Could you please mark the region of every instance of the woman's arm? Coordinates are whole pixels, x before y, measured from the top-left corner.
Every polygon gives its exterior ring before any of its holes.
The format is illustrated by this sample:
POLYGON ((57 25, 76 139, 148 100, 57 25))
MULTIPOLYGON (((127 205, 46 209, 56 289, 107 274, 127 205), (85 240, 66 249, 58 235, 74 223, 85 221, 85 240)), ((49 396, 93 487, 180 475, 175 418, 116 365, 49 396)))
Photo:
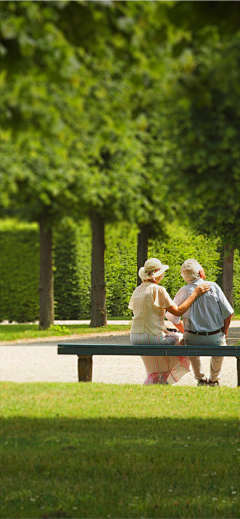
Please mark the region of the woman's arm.
POLYGON ((176 316, 182 316, 190 307, 195 300, 204 293, 210 290, 210 286, 207 282, 203 284, 199 285, 194 291, 187 299, 186 301, 179 306, 178 306, 174 304, 168 308, 166 310, 176 316))

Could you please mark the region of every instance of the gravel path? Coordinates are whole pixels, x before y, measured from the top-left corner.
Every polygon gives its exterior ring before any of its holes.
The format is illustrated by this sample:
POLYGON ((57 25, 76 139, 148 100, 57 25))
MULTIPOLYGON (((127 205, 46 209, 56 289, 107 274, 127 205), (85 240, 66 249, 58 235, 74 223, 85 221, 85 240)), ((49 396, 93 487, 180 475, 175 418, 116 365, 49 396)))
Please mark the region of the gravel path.
MULTIPOLYGON (((26 344, 13 344, 0 346, 0 381, 26 382, 40 381, 57 382, 77 382, 77 356, 65 356, 57 355, 57 344, 62 341, 59 339, 55 342, 33 342, 26 344)), ((142 384, 146 376, 144 366, 140 356, 94 356, 93 363, 93 382, 97 382, 121 384, 127 383, 142 384)), ((128 332, 113 332, 107 336, 100 334, 86 338, 82 336, 74 339, 68 337, 69 342, 77 343, 78 342, 120 344, 130 344, 130 337, 128 332)), ((221 375, 221 384, 230 387, 237 387, 236 359, 231 357, 226 357, 223 363, 221 375)), ((230 345, 236 343, 240 338, 240 321, 234 321, 230 329, 228 343, 230 345)), ((196 382, 191 371, 179 381, 177 385, 181 385, 196 386, 196 382)), ((209 376, 209 357, 203 357, 202 362, 206 376, 209 376)), ((62 342, 66 342, 65 338, 62 342)))

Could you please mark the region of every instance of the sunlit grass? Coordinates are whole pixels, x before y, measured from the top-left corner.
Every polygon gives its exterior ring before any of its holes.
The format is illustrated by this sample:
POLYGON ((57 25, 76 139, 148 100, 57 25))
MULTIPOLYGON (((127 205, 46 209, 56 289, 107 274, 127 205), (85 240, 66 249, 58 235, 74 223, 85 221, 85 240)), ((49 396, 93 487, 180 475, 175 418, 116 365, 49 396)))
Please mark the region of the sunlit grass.
MULTIPOLYGON (((93 328, 86 324, 72 325, 55 325, 47 330, 38 330, 38 324, 0 324, 0 341, 9 341, 23 339, 57 336, 75 335, 91 333, 93 334, 101 332, 122 331, 130 331, 131 324, 125 325, 109 325, 105 327, 93 328)), ((114 320, 125 320, 130 321, 132 316, 117 316, 111 319, 114 320)), ((240 307, 236 307, 233 319, 240 320, 240 307)))
POLYGON ((1 488, 2 502, 1 517, 18 518, 123 518, 238 518, 240 514, 240 432, 239 423, 240 393, 238 389, 224 388, 203 388, 92 384, 0 383, 3 422, 1 428, 2 443, 1 450, 2 467, 1 488))
POLYGON ((92 334, 101 332, 120 331, 125 331, 130 330, 130 325, 112 325, 104 327, 92 328, 87 325, 68 325, 64 326, 54 325, 50 329, 46 330, 39 330, 37 324, 0 324, 0 341, 9 341, 21 339, 46 337, 71 335, 92 333, 92 334))

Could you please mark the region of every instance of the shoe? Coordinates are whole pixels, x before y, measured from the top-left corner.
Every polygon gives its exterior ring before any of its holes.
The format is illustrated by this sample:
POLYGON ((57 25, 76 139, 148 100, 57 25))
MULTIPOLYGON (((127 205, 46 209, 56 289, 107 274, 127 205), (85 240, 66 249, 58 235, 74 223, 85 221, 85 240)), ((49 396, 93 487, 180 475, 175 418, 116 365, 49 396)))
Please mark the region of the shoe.
POLYGON ((220 384, 218 380, 214 381, 213 382, 210 378, 208 381, 208 385, 212 387, 216 386, 220 386, 220 384))
POLYGON ((201 379, 197 382, 198 387, 199 386, 207 386, 208 384, 208 380, 205 378, 203 378, 201 379))

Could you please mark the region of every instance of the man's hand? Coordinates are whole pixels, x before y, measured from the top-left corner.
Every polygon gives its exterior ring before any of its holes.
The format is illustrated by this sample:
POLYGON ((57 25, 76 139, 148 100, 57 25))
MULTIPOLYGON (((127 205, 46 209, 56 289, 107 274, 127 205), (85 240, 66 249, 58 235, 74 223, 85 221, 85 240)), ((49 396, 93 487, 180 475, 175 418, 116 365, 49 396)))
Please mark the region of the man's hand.
POLYGON ((175 324, 176 328, 182 333, 184 333, 185 329, 184 331, 184 327, 182 322, 181 320, 179 324, 175 324))

